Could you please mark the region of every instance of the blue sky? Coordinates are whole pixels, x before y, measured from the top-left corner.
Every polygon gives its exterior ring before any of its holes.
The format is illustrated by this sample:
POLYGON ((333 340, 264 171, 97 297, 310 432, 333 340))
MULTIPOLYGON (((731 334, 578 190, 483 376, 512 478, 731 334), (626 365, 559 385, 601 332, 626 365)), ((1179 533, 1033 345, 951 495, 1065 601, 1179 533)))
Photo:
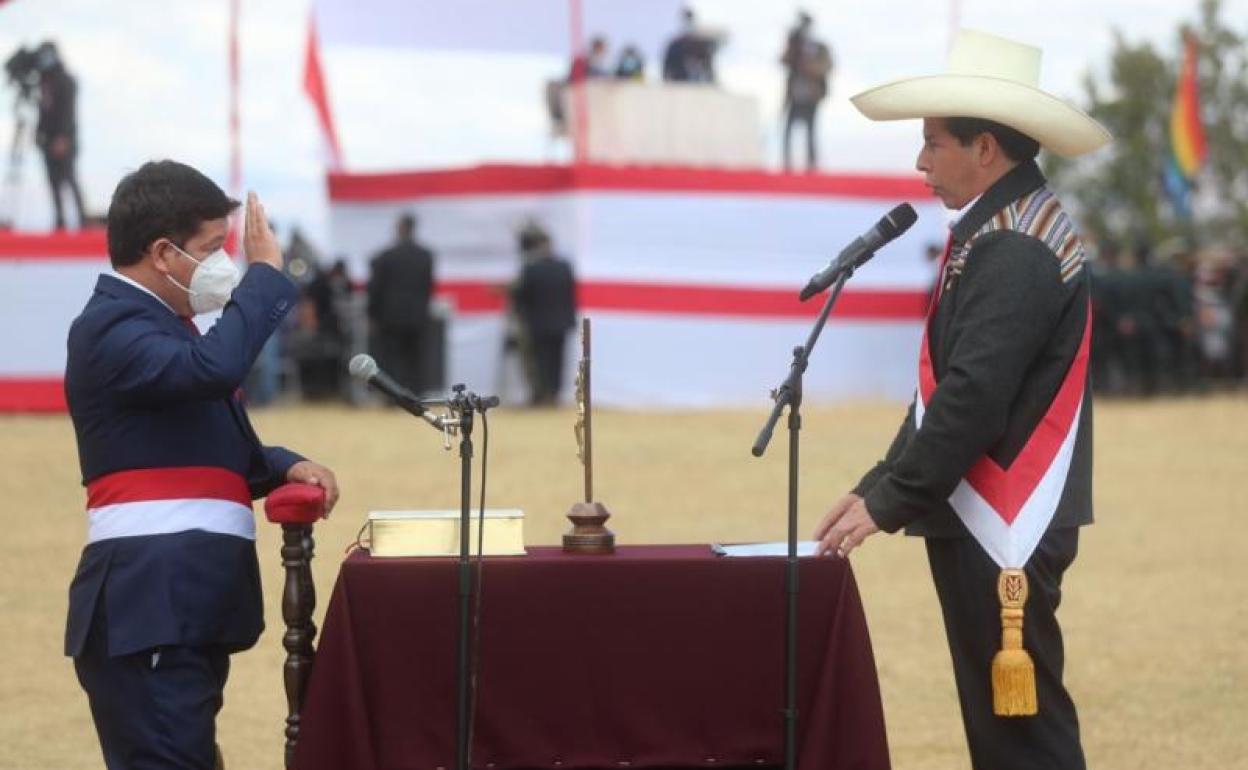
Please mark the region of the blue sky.
MULTIPOLYGON (((912 124, 872 124, 856 114, 846 97, 883 80, 942 69, 954 7, 962 24, 1022 40, 1045 49, 1041 86, 1065 98, 1079 100, 1084 72, 1104 64, 1115 26, 1132 39, 1149 39, 1164 50, 1177 51, 1176 24, 1196 14, 1197 0, 1054 0, 1042 5, 980 0, 831 0, 813 1, 704 0, 692 3, 705 22, 727 30, 730 37, 718 63, 723 87, 759 98, 769 164, 778 158, 778 115, 783 77, 776 62, 785 32, 799 6, 815 15, 818 34, 832 43, 838 64, 830 102, 821 115, 821 141, 827 170, 906 172, 912 166, 918 127, 912 124)), ((228 98, 226 63, 227 0, 13 0, 0 7, 0 56, 53 37, 80 83, 80 176, 90 208, 103 211, 119 177, 151 157, 173 157, 195 165, 224 184, 226 179, 228 98)), ((559 56, 333 48, 323 53, 348 167, 357 170, 445 167, 487 161, 540 161, 565 158, 567 151, 548 142, 540 85, 567 68, 559 56)), ((241 0, 243 73, 242 112, 246 185, 259 191, 278 225, 298 222, 318 241, 327 237, 323 155, 313 115, 299 87, 308 0, 241 0)), ((41 164, 35 151, 27 152, 18 217, 21 227, 42 228, 51 219, 41 164)), ((13 91, 0 90, 0 146, 9 147, 13 122, 7 111, 13 91)), ((1248 0, 1227 0, 1225 19, 1248 19, 1248 0)))

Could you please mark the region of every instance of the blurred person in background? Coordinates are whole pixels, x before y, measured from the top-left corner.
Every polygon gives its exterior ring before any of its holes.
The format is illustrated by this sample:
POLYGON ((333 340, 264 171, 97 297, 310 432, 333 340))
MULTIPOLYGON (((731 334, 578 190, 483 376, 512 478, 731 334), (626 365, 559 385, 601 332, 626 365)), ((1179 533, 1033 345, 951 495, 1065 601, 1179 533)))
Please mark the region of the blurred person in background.
POLYGON ((416 240, 417 217, 410 213, 401 216, 396 223, 396 242, 373 258, 368 285, 367 314, 370 324, 370 346, 380 366, 391 374, 398 382, 415 392, 420 393, 424 386, 421 369, 423 339, 429 319, 429 309, 433 286, 433 253, 416 240))
POLYGON ((1234 264, 1230 295, 1235 329, 1236 349, 1235 374, 1239 378, 1241 386, 1248 386, 1248 255, 1241 251, 1237 255, 1234 264))
POLYGON ((621 52, 615 71, 615 77, 620 80, 643 81, 645 76, 645 61, 639 49, 633 45, 628 45, 621 52))
POLYGON ((612 76, 612 72, 607 62, 607 40, 601 36, 595 36, 591 41, 587 52, 576 56, 573 60, 569 73, 568 83, 578 83, 587 80, 608 78, 612 76))
POLYGON ((339 260, 327 270, 316 270, 311 280, 305 284, 297 316, 298 322, 291 336, 290 347, 298 366, 300 387, 304 397, 310 400, 321 400, 335 398, 345 395, 344 360, 349 344, 344 311, 350 296, 351 289, 344 260, 339 260))
POLYGON ((67 228, 62 194, 67 190, 73 202, 80 227, 85 221, 83 200, 76 174, 76 161, 78 149, 78 136, 76 116, 77 80, 67 71, 54 43, 49 41, 40 45, 36 52, 39 71, 39 112, 35 135, 36 144, 43 156, 55 214, 54 228, 61 230, 67 228))
POLYGON ((1168 292, 1150 263, 1151 252, 1147 244, 1139 243, 1135 248, 1124 248, 1119 254, 1119 261, 1122 271, 1119 296, 1121 300, 1117 317, 1118 338, 1121 345, 1127 392, 1132 395, 1152 396, 1160 390, 1163 380, 1163 368, 1167 359, 1166 341, 1163 323, 1163 310, 1168 292))
POLYGON ((497 292, 504 297, 505 309, 503 352, 503 364, 500 370, 499 393, 510 393, 512 375, 518 372, 526 389, 524 397, 532 399, 539 387, 538 377, 532 342, 528 329, 518 307, 517 290, 525 267, 539 256, 540 252, 536 247, 540 240, 546 237, 545 231, 536 221, 528 220, 516 232, 520 269, 511 283, 496 287, 497 292))
POLYGON ((806 171, 814 171, 818 164, 816 118, 819 106, 828 94, 830 77, 834 66, 831 49, 812 35, 813 19, 808 13, 800 12, 796 26, 790 32, 780 61, 786 70, 786 81, 784 107, 783 161, 785 170, 791 171, 791 136, 796 125, 801 123, 805 127, 807 142, 806 171))
POLYGON ((576 286, 571 264, 554 252, 549 234, 535 223, 526 228, 521 235, 523 266, 513 289, 513 301, 533 354, 535 380, 531 400, 534 406, 557 404, 563 383, 564 363, 567 335, 576 325, 576 286))
POLYGON ((663 77, 664 81, 714 84, 717 80, 714 63, 714 57, 725 36, 721 33, 698 28, 694 12, 691 8, 684 8, 681 14, 681 30, 667 45, 663 59, 663 77))
POLYGON ((1198 319, 1198 336, 1203 374, 1210 384, 1227 382, 1230 378, 1233 362, 1235 321, 1231 298, 1230 274, 1231 256, 1229 252, 1219 249, 1206 253, 1197 270, 1195 293, 1196 314, 1198 319))
POLYGON ((282 272, 282 255, 254 193, 247 200, 244 246, 250 269, 242 276, 224 249, 230 213, 240 205, 200 172, 179 162, 148 162, 117 185, 108 213, 108 249, 113 272, 104 274, 68 334, 65 388, 87 499, 87 541, 70 588, 65 644, 88 700, 108 770, 220 767, 214 728, 233 654, 254 646, 264 626, 252 502, 288 481, 323 486, 328 512, 339 497, 333 472, 282 447, 261 445, 237 392, 260 347, 297 301, 297 288, 282 272), (222 315, 202 336, 191 317, 220 310, 222 315))
POLYGON ((1196 253, 1184 243, 1170 243, 1167 248, 1166 257, 1160 269, 1163 295, 1159 299, 1165 337, 1167 385, 1170 392, 1185 393, 1194 390, 1200 385, 1200 356, 1196 310, 1196 253))
POLYGON ((1091 278, 1091 298, 1093 314, 1093 328, 1090 357, 1091 379, 1094 390, 1099 393, 1112 394, 1121 392, 1125 387, 1125 366, 1123 360, 1122 336, 1119 330, 1119 322, 1122 315, 1123 293, 1123 274, 1118 265, 1120 247, 1115 241, 1104 241, 1089 251, 1089 266, 1091 278))

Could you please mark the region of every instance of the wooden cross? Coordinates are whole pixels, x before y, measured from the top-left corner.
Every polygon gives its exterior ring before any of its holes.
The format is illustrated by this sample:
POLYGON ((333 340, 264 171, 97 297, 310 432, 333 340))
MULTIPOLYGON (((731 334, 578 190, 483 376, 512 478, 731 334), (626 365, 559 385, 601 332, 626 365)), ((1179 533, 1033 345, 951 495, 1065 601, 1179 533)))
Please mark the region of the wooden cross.
POLYGON ((584 502, 593 503, 592 417, 591 364, 591 320, 587 317, 582 319, 581 332, 581 356, 578 366, 576 378, 576 395, 577 419, 575 430, 578 447, 578 457, 583 466, 584 478, 584 502))

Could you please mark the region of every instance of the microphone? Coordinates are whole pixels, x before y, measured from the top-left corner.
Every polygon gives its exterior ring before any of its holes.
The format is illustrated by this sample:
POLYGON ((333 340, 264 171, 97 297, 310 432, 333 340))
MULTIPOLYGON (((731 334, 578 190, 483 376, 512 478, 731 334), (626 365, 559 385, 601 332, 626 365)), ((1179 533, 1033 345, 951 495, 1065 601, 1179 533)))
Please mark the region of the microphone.
POLYGON ((428 413, 421 401, 415 394, 385 373, 371 356, 362 353, 356 355, 350 360, 348 368, 351 375, 365 382, 388 397, 394 402, 412 415, 423 419, 438 428, 442 427, 441 419, 428 413))
POLYGON ((855 270, 871 258, 877 250, 890 242, 910 228, 917 219, 917 215, 911 204, 903 203, 895 208, 882 218, 866 233, 853 241, 825 268, 813 276, 800 294, 800 300, 804 301, 829 287, 845 272, 855 270))

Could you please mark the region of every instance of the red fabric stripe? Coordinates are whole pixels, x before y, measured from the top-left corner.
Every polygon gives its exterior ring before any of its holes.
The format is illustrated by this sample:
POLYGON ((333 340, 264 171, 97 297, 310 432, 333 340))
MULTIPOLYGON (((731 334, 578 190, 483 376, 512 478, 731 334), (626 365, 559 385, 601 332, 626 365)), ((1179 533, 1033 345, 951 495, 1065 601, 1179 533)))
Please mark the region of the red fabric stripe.
MULTIPOLYGON (((817 299, 804 303, 799 302, 795 289, 763 289, 735 286, 664 284, 633 282, 591 281, 578 284, 578 304, 582 311, 607 311, 686 315, 722 315, 748 317, 809 318, 817 316, 823 303, 817 299)), ((833 315, 838 318, 890 321, 910 321, 922 318, 926 294, 920 290, 847 290, 842 293, 833 315)), ((436 294, 453 302, 458 312, 467 313, 502 312, 506 302, 505 291, 499 285, 474 281, 448 281, 438 283, 436 294)))
POLYGON ((895 200, 902 199, 927 200, 932 194, 917 176, 830 174, 783 174, 760 171, 736 171, 673 167, 622 167, 588 164, 567 166, 545 165, 541 166, 492 164, 454 170, 371 174, 331 173, 328 178, 329 195, 332 201, 375 201, 463 195, 548 192, 575 190, 658 192, 720 193, 813 196, 895 200))
POLYGON ((108 254, 106 231, 101 229, 92 229, 74 232, 28 233, 0 232, 0 260, 9 260, 25 258, 107 260, 108 254))
POLYGON ((928 402, 936 386, 936 382, 930 356, 930 346, 928 336, 928 329, 944 289, 946 267, 951 254, 954 240, 951 232, 948 238, 939 264, 936 286, 930 297, 926 310, 920 352, 919 381, 920 398, 925 406, 928 402))
POLYGON ((1203 164, 1207 154, 1206 138, 1201 116, 1198 70, 1199 44, 1194 36, 1189 36, 1186 46, 1184 63, 1179 87, 1183 106, 1183 119, 1187 127, 1187 137, 1192 155, 1198 164, 1203 164))
POLYGON ((466 313, 501 313, 506 307, 507 295, 506 285, 502 283, 491 283, 480 281, 439 281, 434 289, 436 295, 453 303, 457 312, 466 313))
POLYGON ((44 412, 65 413, 67 408, 62 377, 27 378, 6 378, 0 379, 0 412, 44 412))
MULTIPOLYGON (((823 304, 819 297, 805 303, 799 302, 795 289, 762 289, 728 286, 671 285, 621 282, 588 282, 579 286, 580 307, 587 311, 601 310, 682 315, 722 315, 743 317, 812 318, 818 315, 823 304)), ((922 317, 925 295, 922 291, 902 290, 847 290, 842 293, 833 312, 834 317, 884 321, 915 320, 922 317)))
POLYGON ((223 468, 208 466, 190 466, 119 471, 93 480, 87 485, 88 509, 112 504, 174 499, 211 499, 237 502, 250 508, 251 498, 247 482, 241 475, 223 468))

